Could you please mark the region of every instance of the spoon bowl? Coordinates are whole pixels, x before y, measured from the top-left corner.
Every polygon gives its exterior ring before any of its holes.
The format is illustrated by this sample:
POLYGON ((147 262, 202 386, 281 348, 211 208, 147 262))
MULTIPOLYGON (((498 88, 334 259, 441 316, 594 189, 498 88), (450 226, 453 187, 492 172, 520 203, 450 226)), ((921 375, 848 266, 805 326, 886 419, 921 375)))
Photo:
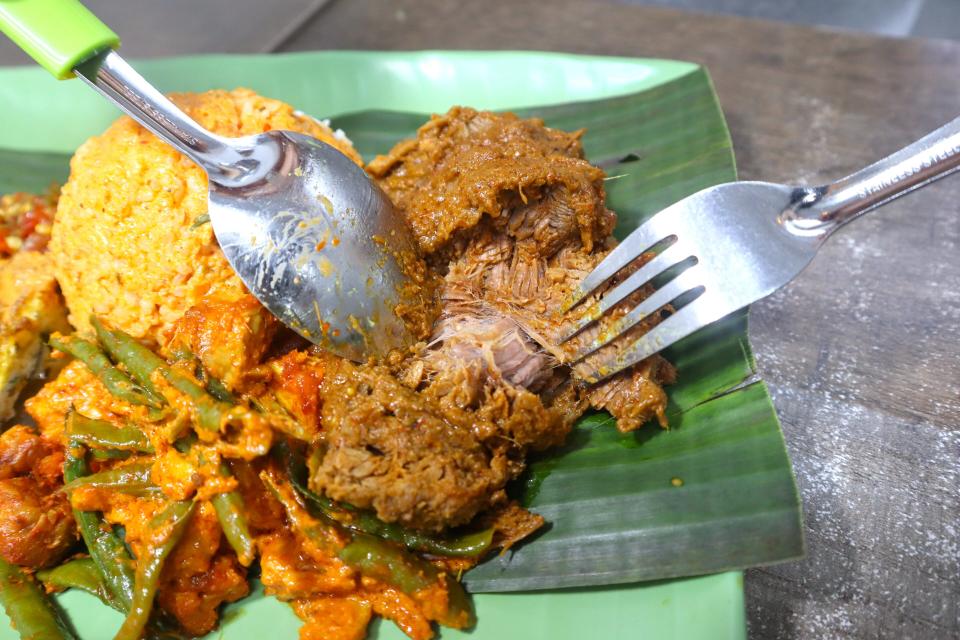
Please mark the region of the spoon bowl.
POLYGON ((210 180, 209 215, 221 249, 250 292, 281 321, 307 339, 343 357, 360 360, 370 355, 381 355, 410 343, 413 337, 395 310, 407 301, 406 275, 401 271, 402 254, 417 255, 410 232, 385 195, 360 167, 332 146, 305 135, 287 131, 273 131, 236 141, 240 146, 257 149, 274 149, 277 154, 256 171, 258 179, 231 186, 210 180))

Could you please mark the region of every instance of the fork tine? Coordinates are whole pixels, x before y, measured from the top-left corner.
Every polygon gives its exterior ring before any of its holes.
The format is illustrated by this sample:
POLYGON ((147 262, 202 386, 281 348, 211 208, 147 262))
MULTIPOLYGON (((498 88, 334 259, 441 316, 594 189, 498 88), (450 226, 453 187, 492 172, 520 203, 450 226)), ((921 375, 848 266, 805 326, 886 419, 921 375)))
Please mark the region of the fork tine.
POLYGON ((623 333, 654 312, 683 294, 699 286, 698 276, 700 271, 695 264, 666 284, 640 303, 589 343, 580 347, 570 358, 570 362, 576 362, 582 359, 611 342, 623 333))
POLYGON ((641 225, 629 235, 608 255, 603 259, 599 265, 583 279, 566 300, 561 311, 565 313, 578 304, 588 295, 644 252, 668 236, 658 232, 654 223, 657 217, 655 216, 641 225))
POLYGON ((576 374, 589 384, 595 384, 655 354, 717 319, 710 314, 706 316, 695 309, 698 304, 703 305, 702 296, 684 307, 649 331, 638 338, 627 348, 610 354, 597 362, 585 362, 573 367, 576 374))
POLYGON ((661 273, 686 259, 692 255, 690 251, 678 241, 668 247, 614 288, 604 294, 602 299, 581 317, 570 323, 559 343, 562 344, 604 315, 607 311, 661 273))

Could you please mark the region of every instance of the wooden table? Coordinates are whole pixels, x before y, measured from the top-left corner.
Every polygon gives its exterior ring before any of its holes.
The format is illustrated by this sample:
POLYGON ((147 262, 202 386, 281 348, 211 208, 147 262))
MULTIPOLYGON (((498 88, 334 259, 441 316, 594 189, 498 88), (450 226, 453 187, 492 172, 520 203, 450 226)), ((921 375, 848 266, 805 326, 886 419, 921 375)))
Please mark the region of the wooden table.
MULTIPOLYGON (((960 179, 952 178, 881 210, 838 234, 797 282, 751 309, 751 336, 761 372, 770 386, 794 462, 805 507, 807 557, 802 561, 746 572, 750 636, 758 638, 960 638, 960 212, 960 179)), ((892 151, 960 114, 960 44, 943 41, 897 40, 779 24, 582 0, 451 2, 444 0, 338 0, 334 2, 286 0, 271 4, 267 32, 228 28, 234 12, 193 15, 186 27, 179 15, 145 0, 93 0, 94 8, 125 7, 111 23, 127 37, 127 55, 177 53, 191 50, 179 26, 206 34, 199 50, 408 49, 533 49, 686 59, 709 67, 730 125, 742 179, 822 181, 842 175, 892 151)), ((0 45, 0 65, 19 59, 9 46, 0 45)))

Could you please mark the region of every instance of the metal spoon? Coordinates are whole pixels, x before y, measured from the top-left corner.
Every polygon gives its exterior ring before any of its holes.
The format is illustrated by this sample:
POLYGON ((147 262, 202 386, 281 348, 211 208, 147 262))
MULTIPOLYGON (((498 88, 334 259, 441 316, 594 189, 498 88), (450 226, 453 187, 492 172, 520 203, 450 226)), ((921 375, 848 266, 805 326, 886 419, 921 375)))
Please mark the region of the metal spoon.
MULTIPOLYGON (((308 136, 290 131, 273 131, 241 138, 223 138, 201 127, 152 86, 112 49, 118 42, 109 42, 67 68, 145 127, 202 167, 209 177, 208 211, 215 235, 227 259, 252 294, 281 321, 307 339, 343 357, 360 360, 409 344, 413 338, 397 312, 399 304, 417 304, 418 288, 400 266, 417 252, 407 224, 394 212, 388 198, 362 169, 333 147, 308 136)), ((52 36, 34 16, 14 15, 23 2, 0 7, 0 27, 48 69, 57 73, 63 66, 52 68, 47 51, 37 52, 38 42, 47 45, 52 36)), ((59 4, 80 10, 109 34, 113 34, 78 3, 65 1, 59 4)))

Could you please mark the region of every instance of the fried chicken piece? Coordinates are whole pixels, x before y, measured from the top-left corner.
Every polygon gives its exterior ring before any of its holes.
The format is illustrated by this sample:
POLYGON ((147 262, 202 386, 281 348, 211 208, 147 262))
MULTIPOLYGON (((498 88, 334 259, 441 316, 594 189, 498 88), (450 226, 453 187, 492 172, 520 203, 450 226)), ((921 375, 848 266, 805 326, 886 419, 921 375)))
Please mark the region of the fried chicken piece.
POLYGON ((194 636, 203 636, 217 625, 219 605, 241 599, 250 592, 245 570, 231 551, 221 551, 222 541, 222 532, 213 507, 209 502, 200 502, 189 522, 182 538, 165 562, 158 593, 158 602, 163 609, 173 615, 186 632, 194 636))
POLYGON ((51 565, 59 561, 77 540, 76 526, 66 495, 60 491, 63 452, 56 443, 33 432, 29 427, 15 426, 0 435, 0 556, 10 563, 37 568, 51 565))
MULTIPOLYGON (((55 449, 49 440, 40 437, 27 426, 17 425, 0 434, 0 481, 16 477, 25 476, 36 470, 41 470, 45 468, 45 459, 53 454, 55 449)), ((50 477, 50 472, 40 473, 45 484, 56 485, 56 477, 50 477)))
POLYGON ((165 349, 169 353, 175 355, 183 349, 198 358, 206 371, 229 389, 236 389, 243 375, 259 363, 267 350, 279 324, 276 318, 251 295, 245 294, 240 296, 211 296, 202 300, 188 310, 173 326, 172 336, 165 349))
POLYGON ((36 481, 27 476, 0 480, 0 555, 9 563, 37 568, 55 564, 76 541, 76 529, 69 503, 62 494, 45 492, 36 481))

